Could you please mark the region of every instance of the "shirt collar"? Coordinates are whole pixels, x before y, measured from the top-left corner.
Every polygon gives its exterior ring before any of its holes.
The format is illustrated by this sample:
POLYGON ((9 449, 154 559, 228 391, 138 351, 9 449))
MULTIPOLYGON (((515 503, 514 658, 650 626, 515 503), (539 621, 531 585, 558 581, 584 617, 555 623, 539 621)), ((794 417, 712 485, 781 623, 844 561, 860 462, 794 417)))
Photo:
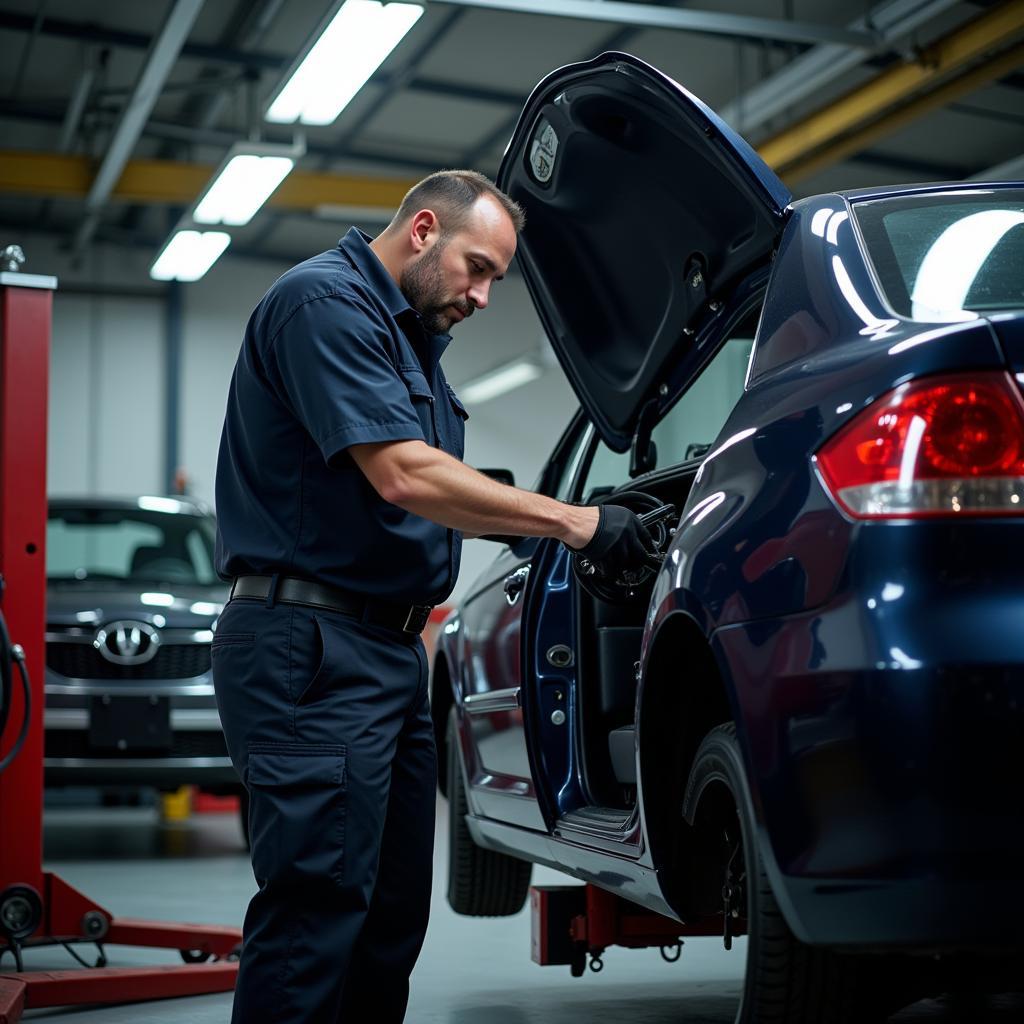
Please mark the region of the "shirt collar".
POLYGON ((396 318, 404 312, 414 312, 396 283, 370 246, 371 236, 353 226, 339 242, 339 246, 350 259, 357 270, 383 302, 391 315, 396 318))
MULTIPOLYGON (((398 286, 370 246, 371 236, 353 226, 339 242, 339 246, 352 262, 355 268, 382 300, 391 315, 396 318, 404 314, 414 317, 419 324, 420 316, 410 305, 398 286)), ((419 333, 425 340, 426 363, 432 370, 451 341, 451 334, 427 335, 420 325, 419 333)))

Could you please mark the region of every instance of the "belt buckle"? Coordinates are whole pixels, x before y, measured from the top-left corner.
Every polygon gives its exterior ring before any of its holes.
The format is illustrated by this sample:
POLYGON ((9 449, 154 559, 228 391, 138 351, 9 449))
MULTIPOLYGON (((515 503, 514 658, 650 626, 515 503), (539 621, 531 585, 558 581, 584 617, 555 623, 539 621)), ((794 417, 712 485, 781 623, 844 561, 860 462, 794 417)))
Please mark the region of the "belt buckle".
POLYGON ((408 633, 421 634, 428 622, 433 607, 425 605, 411 605, 409 611, 401 631, 408 633))

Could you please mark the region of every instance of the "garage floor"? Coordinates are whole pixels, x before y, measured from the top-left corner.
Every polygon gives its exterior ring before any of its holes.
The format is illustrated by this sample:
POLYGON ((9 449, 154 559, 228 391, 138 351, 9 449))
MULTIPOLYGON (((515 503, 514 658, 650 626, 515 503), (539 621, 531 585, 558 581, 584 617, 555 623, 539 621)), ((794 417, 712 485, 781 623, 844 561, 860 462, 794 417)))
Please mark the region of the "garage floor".
MULTIPOLYGON (((413 977, 408 1021, 412 1024, 614 1024, 730 1024, 738 983, 736 958, 725 953, 719 940, 689 940, 678 965, 664 964, 657 951, 609 950, 603 973, 573 980, 566 967, 539 968, 529 960, 530 924, 528 910, 506 921, 460 918, 451 912, 444 898, 446 805, 442 802, 439 813, 433 917, 422 956, 413 977)), ((196 815, 185 823, 161 824, 154 809, 85 810, 47 809, 45 831, 46 865, 99 903, 121 916, 239 925, 254 884, 234 815, 196 815)), ((27 1011, 23 1020, 67 1020, 76 1024, 172 1024, 223 1024, 229 1020, 231 996, 225 994, 120 1007, 27 1011)), ((107 947, 110 966, 179 962, 175 953, 107 947)), ((963 1020, 1024 1021, 1024 997, 995 999, 987 1018, 976 1010, 963 1020)), ((947 1007, 928 1001, 900 1014, 893 1023, 938 1022, 957 1019, 947 1007)), ((30 949, 25 958, 28 969, 62 969, 74 966, 64 949, 30 949)), ((567 881, 552 871, 537 870, 533 881, 541 884, 567 881)), ((80 953, 88 959, 94 948, 81 945, 80 953)), ((8 956, 2 969, 14 969, 8 956)))

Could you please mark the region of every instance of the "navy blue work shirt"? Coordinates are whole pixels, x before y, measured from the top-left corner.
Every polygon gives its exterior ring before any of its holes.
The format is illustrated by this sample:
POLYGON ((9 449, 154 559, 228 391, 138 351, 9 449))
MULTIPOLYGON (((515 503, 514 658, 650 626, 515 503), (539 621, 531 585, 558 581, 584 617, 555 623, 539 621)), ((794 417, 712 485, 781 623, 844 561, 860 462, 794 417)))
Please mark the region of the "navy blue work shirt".
POLYGON ((230 386, 216 475, 217 569, 222 578, 276 572, 322 582, 370 597, 410 603, 438 604, 454 587, 461 551, 461 535, 382 500, 346 450, 353 444, 421 439, 459 459, 463 457, 465 409, 446 380, 438 362, 451 336, 426 334, 419 318, 369 245, 370 237, 353 228, 335 247, 292 268, 273 284, 250 317, 230 386))

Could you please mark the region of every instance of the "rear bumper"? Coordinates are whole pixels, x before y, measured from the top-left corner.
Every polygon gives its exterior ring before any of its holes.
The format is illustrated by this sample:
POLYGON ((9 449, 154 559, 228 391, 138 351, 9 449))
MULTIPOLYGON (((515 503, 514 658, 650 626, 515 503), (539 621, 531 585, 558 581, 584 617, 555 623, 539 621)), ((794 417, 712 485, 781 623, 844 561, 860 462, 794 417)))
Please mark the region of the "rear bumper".
POLYGON ((772 886, 791 930, 805 943, 832 948, 875 952, 890 950, 922 954, 961 952, 1024 955, 1024 930, 1021 926, 1024 904, 1020 877, 967 880, 946 879, 812 879, 774 874, 772 886))
POLYGON ((899 586, 889 583, 888 602, 869 587, 829 607, 786 619, 727 628, 715 633, 716 652, 733 685, 766 866, 789 926, 805 942, 832 946, 943 948, 1024 947, 1018 918, 1024 907, 1024 674, 1024 605, 1001 593, 916 593, 913 600, 894 600, 899 586))

